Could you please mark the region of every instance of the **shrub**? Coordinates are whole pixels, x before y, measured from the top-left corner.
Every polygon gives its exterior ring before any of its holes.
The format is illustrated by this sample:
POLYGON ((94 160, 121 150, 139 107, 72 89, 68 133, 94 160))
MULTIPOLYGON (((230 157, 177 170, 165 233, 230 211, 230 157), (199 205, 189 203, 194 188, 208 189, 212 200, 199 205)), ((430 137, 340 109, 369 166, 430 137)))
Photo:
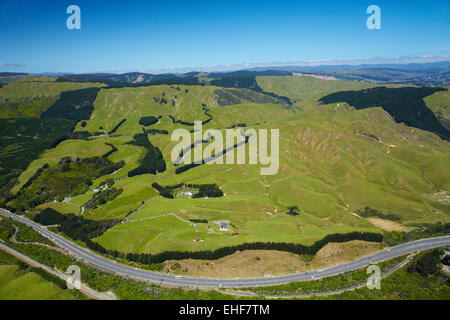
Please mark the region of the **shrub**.
POLYGON ((422 254, 417 257, 409 267, 408 272, 412 273, 416 272, 422 274, 420 275, 427 276, 435 273, 439 270, 440 258, 440 250, 436 249, 435 250, 429 251, 422 254))
POLYGON ((159 119, 153 116, 145 116, 147 117, 143 117, 139 120, 139 124, 145 126, 149 126, 157 123, 159 119))
POLYGON ((385 214, 380 211, 376 210, 367 206, 363 209, 357 209, 355 213, 362 217, 366 218, 371 217, 376 217, 389 220, 396 221, 400 220, 400 217, 393 214, 385 214))
POLYGON ((110 135, 116 132, 121 125, 127 121, 127 119, 124 119, 122 120, 111 130, 109 132, 110 135))

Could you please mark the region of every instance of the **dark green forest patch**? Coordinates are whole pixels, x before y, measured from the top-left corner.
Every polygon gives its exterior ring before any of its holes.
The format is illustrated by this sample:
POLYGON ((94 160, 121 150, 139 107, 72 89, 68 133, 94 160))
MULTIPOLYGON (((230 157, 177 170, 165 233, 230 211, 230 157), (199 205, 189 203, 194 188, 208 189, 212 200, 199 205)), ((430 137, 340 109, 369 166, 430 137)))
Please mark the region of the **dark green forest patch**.
POLYGON ((58 225, 58 230, 59 230, 74 240, 82 240, 90 249, 98 251, 102 253, 106 253, 106 250, 102 246, 90 240, 101 235, 119 222, 115 220, 107 220, 97 221, 85 219, 81 216, 77 216, 72 214, 64 215, 50 208, 47 208, 34 216, 34 221, 44 225, 58 225))
POLYGON ((412 273, 416 272, 424 276, 432 275, 436 273, 440 270, 441 258, 441 251, 443 250, 438 249, 434 249, 434 250, 423 253, 418 256, 408 268, 408 272, 412 273))
POLYGON ((152 145, 148 138, 147 134, 136 134, 131 142, 127 143, 134 145, 144 147, 147 151, 147 152, 142 160, 140 160, 140 166, 128 172, 128 176, 131 177, 138 175, 147 174, 151 174, 155 175, 166 170, 166 164, 161 152, 159 148, 152 145))
POLYGON ((74 132, 70 132, 67 134, 60 137, 53 142, 49 147, 50 149, 55 148, 62 142, 68 140, 78 140, 76 139, 84 140, 88 141, 90 137, 93 137, 101 135, 101 134, 102 133, 98 132, 91 133, 87 131, 78 131, 74 132))
POLYGON ((75 90, 66 92, 62 92, 60 98, 54 104, 41 114, 41 118, 59 118, 79 121, 84 120, 88 120, 94 108, 94 103, 100 88, 88 88, 86 89, 75 90))
POLYGON ((88 120, 94 108, 93 104, 97 96, 99 88, 85 89, 63 92, 58 100, 37 118, 0 119, 0 202, 6 202, 10 196, 7 193, 12 186, 10 182, 16 179, 24 169, 46 149, 54 147, 62 141, 69 139, 87 138, 87 136, 81 133, 77 134, 73 133, 77 121, 88 120), (7 174, 9 179, 4 178, 7 174))
POLYGON ((382 212, 367 206, 362 209, 358 209, 354 212, 358 215, 365 218, 373 217, 377 217, 383 219, 391 220, 393 221, 397 221, 401 220, 400 217, 394 214, 388 213, 390 214, 385 214, 382 212))
POLYGON ((46 166, 40 169, 18 193, 16 197, 12 202, 12 207, 21 210, 25 210, 29 208, 33 208, 41 204, 55 200, 60 201, 67 197, 85 193, 92 184, 92 180, 111 173, 119 169, 125 165, 123 161, 115 163, 106 158, 97 157, 72 160, 69 156, 61 159, 57 165, 52 167, 46 166))
POLYGON ((110 135, 115 133, 119 128, 122 125, 128 120, 126 119, 124 119, 120 121, 113 129, 108 132, 109 135, 110 133, 110 135))
POLYGON ((258 90, 242 89, 244 88, 236 89, 222 89, 214 91, 214 93, 216 96, 218 105, 222 106, 226 106, 240 104, 249 102, 254 103, 263 104, 268 103, 288 105, 292 104, 292 102, 285 99, 265 92, 257 86, 258 90))
POLYGON ((0 196, 0 201, 7 197, 7 193, 12 186, 10 182, 17 179, 21 172, 27 168, 29 164, 41 154, 44 150, 49 148, 64 136, 70 133, 75 125, 74 121, 63 119, 49 119, 29 118, 27 119, 0 119, 0 189, 5 188, 0 196))
POLYGON ((151 116, 145 116, 147 117, 143 117, 139 120, 139 124, 145 126, 149 126, 155 124, 159 121, 157 117, 151 116))
POLYGON ((285 213, 291 216, 295 216, 293 217, 300 215, 299 209, 298 206, 290 206, 289 208, 288 206, 288 211, 285 213))
POLYGON ((2 102, 0 99, 0 105, 1 115, 6 118, 38 118, 41 112, 45 110, 50 106, 55 103, 58 98, 54 96, 45 97, 31 97, 25 96, 19 98, 16 100, 4 99, 2 102))

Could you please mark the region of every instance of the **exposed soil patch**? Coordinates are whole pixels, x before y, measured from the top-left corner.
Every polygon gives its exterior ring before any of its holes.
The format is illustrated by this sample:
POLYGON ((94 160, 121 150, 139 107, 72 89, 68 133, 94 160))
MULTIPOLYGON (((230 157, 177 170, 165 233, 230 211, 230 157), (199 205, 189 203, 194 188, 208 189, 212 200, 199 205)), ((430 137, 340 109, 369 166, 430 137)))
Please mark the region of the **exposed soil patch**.
POLYGON ((368 218, 370 219, 366 219, 374 225, 384 230, 389 231, 402 231, 406 232, 410 229, 398 223, 391 221, 383 219, 377 218, 368 218))
POLYGON ((144 77, 141 75, 140 75, 136 78, 137 79, 132 82, 133 84, 135 83, 139 83, 143 81, 144 81, 144 77))
POLYGON ((362 257, 366 256, 381 250, 383 248, 382 244, 373 242, 362 241, 358 240, 348 242, 344 243, 330 243, 318 251, 318 252, 314 258, 311 262, 311 267, 315 269, 315 268, 319 268, 331 266, 350 261, 362 257))

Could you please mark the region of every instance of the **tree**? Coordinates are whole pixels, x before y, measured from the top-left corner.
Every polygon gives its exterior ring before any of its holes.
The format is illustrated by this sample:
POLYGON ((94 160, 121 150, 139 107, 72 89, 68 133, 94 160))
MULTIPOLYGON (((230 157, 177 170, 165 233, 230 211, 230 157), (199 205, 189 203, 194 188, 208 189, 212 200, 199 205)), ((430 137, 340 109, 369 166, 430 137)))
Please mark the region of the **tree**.
POLYGON ((408 269, 408 272, 412 273, 416 272, 422 274, 423 276, 427 276, 435 273, 441 268, 439 267, 440 261, 440 250, 436 249, 425 253, 418 257, 411 265, 408 269))
POLYGON ((288 210, 287 214, 289 215, 294 216, 301 214, 298 211, 298 207, 296 206, 292 206, 288 207, 289 212, 288 210))

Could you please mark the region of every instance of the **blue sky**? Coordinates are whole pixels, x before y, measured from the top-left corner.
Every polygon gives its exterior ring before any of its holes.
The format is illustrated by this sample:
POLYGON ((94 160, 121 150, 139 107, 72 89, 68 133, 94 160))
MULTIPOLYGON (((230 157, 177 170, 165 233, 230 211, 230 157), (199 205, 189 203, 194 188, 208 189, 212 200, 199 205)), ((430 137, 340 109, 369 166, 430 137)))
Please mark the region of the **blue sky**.
POLYGON ((233 0, 147 1, 46 0, 0 0, 0 71, 41 72, 86 72, 148 70, 190 67, 198 68, 251 63, 286 62, 318 60, 342 60, 405 56, 416 57, 450 55, 450 0, 419 1, 415 0, 403 1, 348 0, 344 1, 297 1, 233 0), (370 4, 377 4, 381 9, 382 30, 368 30, 366 26, 367 15, 366 10, 370 4), (81 8, 81 30, 67 30, 66 25, 66 8, 74 3, 81 8))

